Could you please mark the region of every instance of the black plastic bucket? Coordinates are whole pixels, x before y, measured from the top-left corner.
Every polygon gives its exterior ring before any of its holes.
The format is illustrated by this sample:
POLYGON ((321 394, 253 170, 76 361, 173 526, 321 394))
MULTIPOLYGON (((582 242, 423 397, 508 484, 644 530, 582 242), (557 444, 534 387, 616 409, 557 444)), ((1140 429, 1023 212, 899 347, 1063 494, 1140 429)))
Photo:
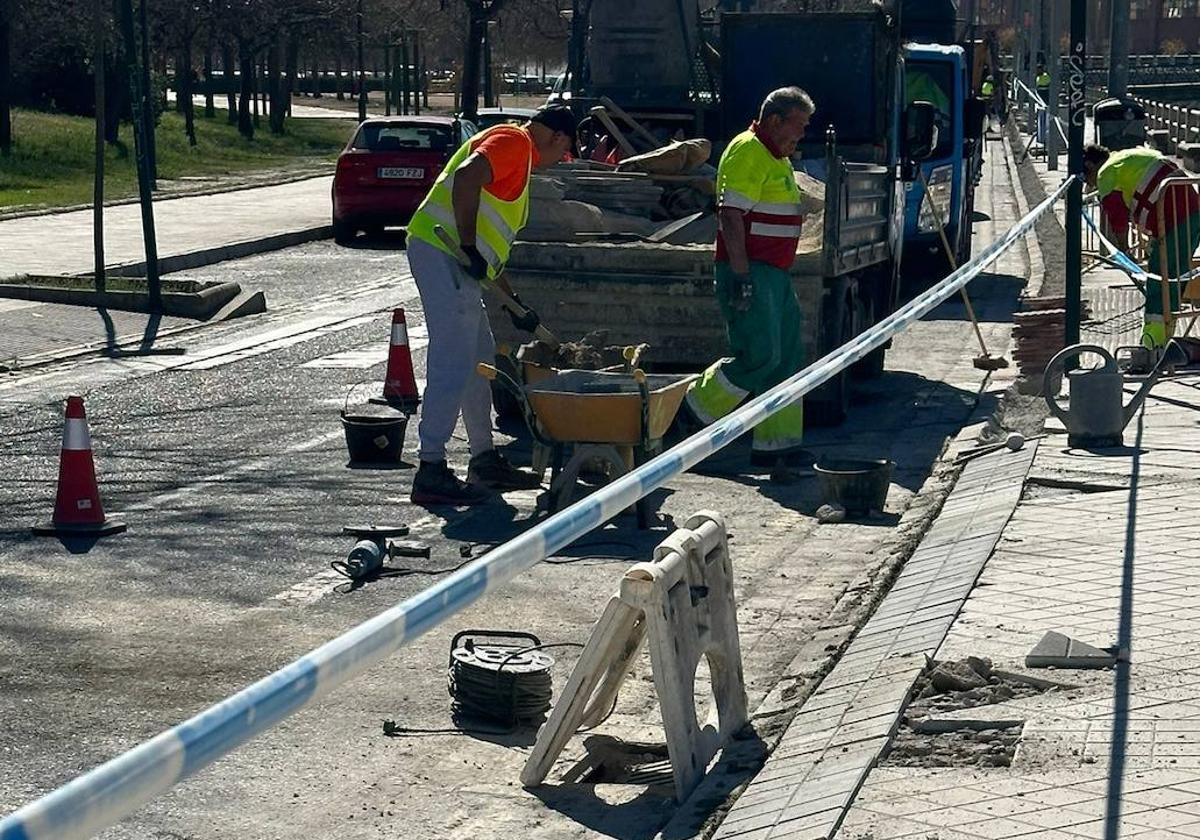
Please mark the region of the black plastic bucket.
POLYGON ((403 414, 379 415, 355 415, 342 412, 341 417, 350 461, 362 463, 398 463, 403 448, 408 416, 403 414))
POLYGON ((880 459, 828 459, 815 464, 814 470, 818 478, 823 503, 841 505, 850 515, 867 515, 873 511, 883 512, 894 463, 888 460, 880 459))

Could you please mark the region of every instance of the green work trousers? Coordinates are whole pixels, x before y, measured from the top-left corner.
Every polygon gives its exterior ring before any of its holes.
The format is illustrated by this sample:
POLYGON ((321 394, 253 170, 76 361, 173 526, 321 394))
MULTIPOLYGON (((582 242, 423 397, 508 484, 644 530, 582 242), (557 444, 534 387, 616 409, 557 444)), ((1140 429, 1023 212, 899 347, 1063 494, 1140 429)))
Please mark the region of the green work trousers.
MULTIPOLYGON (((725 321, 731 356, 717 361, 690 387, 687 398, 689 409, 701 422, 710 423, 729 413, 745 400, 763 393, 801 370, 805 363, 802 335, 803 317, 787 272, 764 263, 750 262, 750 275, 753 291, 747 310, 736 309, 730 299, 734 274, 726 263, 716 265, 716 297, 725 321)), ((803 433, 803 413, 802 400, 785 407, 755 427, 753 435, 753 452, 758 455, 786 455, 801 448, 803 433)))
MULTIPOLYGON (((1200 243, 1200 212, 1192 215, 1170 229, 1159 239, 1152 240, 1147 250, 1148 264, 1151 272, 1165 278, 1176 278, 1190 270, 1192 257, 1200 243)), ((1159 348, 1165 346, 1168 337, 1166 330, 1161 280, 1147 279, 1144 329, 1142 339, 1143 345, 1150 348, 1159 348)), ((1168 280, 1169 303, 1172 310, 1179 310, 1182 284, 1168 280)))

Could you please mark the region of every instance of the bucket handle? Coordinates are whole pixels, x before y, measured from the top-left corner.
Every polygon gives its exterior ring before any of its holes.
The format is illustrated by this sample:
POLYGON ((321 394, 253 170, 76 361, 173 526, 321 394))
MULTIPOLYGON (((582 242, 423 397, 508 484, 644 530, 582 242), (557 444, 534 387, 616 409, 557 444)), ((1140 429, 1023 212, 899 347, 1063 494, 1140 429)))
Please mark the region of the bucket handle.
POLYGON ((1067 347, 1058 352, 1046 366, 1043 377, 1043 395, 1049 409, 1060 421, 1067 425, 1069 416, 1062 408, 1058 400, 1058 396, 1051 387, 1053 375, 1057 369, 1063 368, 1069 358, 1078 356, 1084 353, 1090 353, 1100 356, 1104 361, 1103 367, 1098 372, 1116 372, 1116 360, 1107 349, 1101 346, 1092 344, 1076 344, 1067 347))

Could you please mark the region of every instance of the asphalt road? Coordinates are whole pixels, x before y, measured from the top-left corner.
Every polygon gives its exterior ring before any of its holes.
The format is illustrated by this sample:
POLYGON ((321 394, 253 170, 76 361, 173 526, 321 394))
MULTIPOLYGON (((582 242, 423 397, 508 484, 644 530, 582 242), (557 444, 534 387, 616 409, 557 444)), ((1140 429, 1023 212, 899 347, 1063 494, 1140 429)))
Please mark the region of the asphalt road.
MULTIPOLYGON (((425 366, 419 300, 395 240, 350 250, 321 242, 182 275, 232 279, 267 292, 269 313, 168 338, 186 354, 69 363, 0 382, 0 719, 0 813, 8 811, 199 710, 426 586, 462 560, 460 545, 480 551, 528 527, 535 514, 532 492, 466 512, 423 511, 406 502, 412 469, 349 469, 337 411, 380 388, 392 307, 406 307, 420 380, 425 366), (78 554, 27 531, 52 511, 64 397, 71 392, 85 395, 106 508, 126 518, 130 530, 78 554), (404 561, 401 573, 348 592, 328 566, 353 545, 339 530, 347 523, 406 523, 434 549, 431 560, 404 561)), ((743 652, 752 708, 763 699, 801 647, 838 628, 850 606, 870 597, 865 581, 912 538, 896 525, 915 500, 948 438, 992 409, 1005 379, 987 380, 969 364, 976 351, 961 303, 950 302, 896 341, 885 377, 862 388, 849 422, 808 436, 814 451, 891 458, 898 463, 885 515, 866 523, 818 527, 811 514, 819 502, 815 478, 782 488, 746 467, 748 446, 740 442, 654 497, 658 526, 639 533, 626 515, 434 631, 326 700, 217 763, 102 836, 116 838, 339 837, 480 838, 519 832, 530 838, 650 837, 673 811, 668 790, 626 785, 551 785, 529 794, 516 781, 533 734, 382 736, 382 719, 429 730, 449 726, 444 672, 451 634, 478 627, 530 630, 547 642, 583 642, 629 562, 647 558, 672 525, 702 507, 721 511, 732 530, 743 652)), ((990 340, 1002 348, 1027 257, 1017 248, 971 290, 990 340)), ((630 739, 661 738, 645 657, 602 732, 630 739)), ((979 205, 977 249, 1016 218, 1008 171, 995 143, 979 205)), ((555 687, 564 681, 576 654, 559 650, 555 687)), ((519 461, 528 452, 525 442, 499 436, 519 461)), ((576 738, 552 779, 583 752, 576 738)), ((465 464, 465 442, 456 437, 451 461, 465 464)), ((410 427, 405 454, 414 457, 416 431, 410 427)))

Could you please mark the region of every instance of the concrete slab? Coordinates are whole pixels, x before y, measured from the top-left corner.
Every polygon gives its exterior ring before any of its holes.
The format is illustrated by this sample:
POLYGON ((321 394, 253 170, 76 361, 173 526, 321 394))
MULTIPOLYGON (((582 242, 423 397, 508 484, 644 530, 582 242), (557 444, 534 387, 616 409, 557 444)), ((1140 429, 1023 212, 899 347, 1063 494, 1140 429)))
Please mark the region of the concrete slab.
POLYGON ((1025 667, 1036 668, 1098 669, 1111 668, 1117 660, 1113 654, 1055 631, 1048 631, 1025 658, 1025 667))

